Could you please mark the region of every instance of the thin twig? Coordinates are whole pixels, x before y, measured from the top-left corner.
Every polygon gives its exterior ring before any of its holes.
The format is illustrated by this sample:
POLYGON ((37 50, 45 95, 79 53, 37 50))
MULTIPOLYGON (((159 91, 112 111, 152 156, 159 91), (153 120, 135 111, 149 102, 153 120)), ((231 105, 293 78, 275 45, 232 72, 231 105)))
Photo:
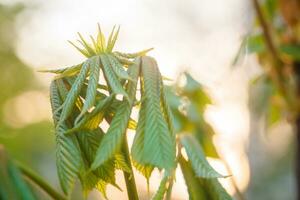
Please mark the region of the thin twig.
POLYGON ((273 40, 270 29, 270 24, 268 24, 264 16, 259 4, 258 0, 253 0, 253 4, 258 20, 263 31, 263 35, 265 42, 266 45, 272 57, 273 65, 274 65, 271 69, 273 73, 271 73, 270 77, 271 77, 274 83, 277 87, 280 94, 282 94, 283 98, 284 98, 289 109, 292 113, 294 110, 294 102, 291 98, 287 92, 288 91, 285 86, 285 79, 283 74, 282 68, 284 64, 280 57, 276 46, 274 41, 273 40))

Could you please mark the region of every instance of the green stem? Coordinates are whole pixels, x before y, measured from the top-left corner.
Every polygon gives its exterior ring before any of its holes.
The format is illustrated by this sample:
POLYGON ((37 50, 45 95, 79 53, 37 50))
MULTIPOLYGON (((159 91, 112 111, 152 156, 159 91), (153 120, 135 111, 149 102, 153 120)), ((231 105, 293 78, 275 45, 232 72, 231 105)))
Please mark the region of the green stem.
POLYGON ((172 180, 170 180, 168 188, 166 195, 166 200, 171 200, 172 198, 172 190, 174 181, 172 177, 172 180))
POLYGON ((54 189, 39 176, 34 172, 30 169, 25 166, 19 162, 15 162, 17 167, 19 168, 23 175, 25 175, 25 176, 36 184, 44 191, 50 196, 54 199, 57 200, 67 200, 67 197, 66 197, 59 193, 54 189))
POLYGON ((134 176, 133 169, 131 163, 131 162, 128 145, 127 139, 125 134, 123 141, 123 145, 122 148, 126 163, 130 169, 131 173, 130 173, 123 171, 125 182, 126 184, 127 192, 129 200, 139 200, 138 195, 137 189, 134 176))

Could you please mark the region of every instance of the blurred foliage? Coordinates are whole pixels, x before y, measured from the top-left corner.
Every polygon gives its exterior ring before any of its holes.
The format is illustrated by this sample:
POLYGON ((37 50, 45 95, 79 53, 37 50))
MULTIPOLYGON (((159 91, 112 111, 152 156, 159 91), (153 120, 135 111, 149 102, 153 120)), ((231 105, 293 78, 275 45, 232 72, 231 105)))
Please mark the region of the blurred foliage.
POLYGON ((19 170, 13 163, 4 151, 4 150, 3 146, 0 146, 0 177, 1 175, 0 184, 0 198, 4 200, 9 200, 13 199, 17 200, 20 199, 32 200, 36 199, 30 187, 25 181, 22 176, 21 172, 19 170))
POLYGON ((166 95, 174 117, 174 122, 175 132, 180 133, 190 133, 194 136, 204 149, 206 155, 210 157, 219 158, 213 143, 212 139, 214 132, 211 126, 205 121, 204 116, 204 111, 207 105, 211 104, 212 102, 210 98, 205 91, 203 86, 191 77, 188 73, 184 73, 181 78, 185 79, 185 84, 182 86, 178 83, 172 86, 166 86, 166 95))
MULTIPOLYGON (((41 172, 45 169, 43 165, 48 165, 49 171, 43 174, 48 177, 50 182, 55 182, 56 178, 52 176, 54 167, 54 165, 51 166, 51 160, 54 160, 54 153, 50 153, 54 146, 53 138, 54 138, 53 134, 51 130, 53 126, 48 121, 29 124, 20 128, 11 127, 7 122, 4 115, 4 109, 7 102, 23 93, 24 92, 34 90, 41 90, 42 88, 35 77, 32 69, 20 60, 16 53, 17 34, 18 28, 15 23, 19 15, 26 9, 23 5, 19 4, 9 6, 0 4, 0 61, 0 71, 1 69, 0 81, 0 144, 3 144, 6 149, 13 158, 24 162, 41 172), (48 158, 45 159, 46 154, 48 158)), ((16 113, 12 113, 13 116, 16 113)))
MULTIPOLYGON (((218 181, 217 178, 206 178, 201 172, 201 166, 206 165, 205 156, 219 158, 218 154, 213 143, 213 135, 215 134, 212 128, 205 120, 203 115, 207 105, 213 103, 202 85, 192 78, 188 73, 183 73, 180 78, 179 81, 172 86, 166 86, 166 96, 173 114, 173 116, 175 131, 178 135, 180 139, 180 143, 184 148, 188 156, 188 160, 179 153, 178 159, 187 187, 190 199, 210 199, 214 200, 221 199, 231 199, 231 198, 218 181), (182 78, 184 83, 181 83, 182 78), (199 161, 203 159, 205 161, 199 161)), ((211 167, 206 167, 206 171, 209 173, 216 173, 213 171, 209 171, 211 167)))
MULTIPOLYGON (((255 14, 256 12, 256 21, 250 34, 246 36, 238 55, 236 61, 245 54, 250 53, 255 53, 261 66, 262 73, 251 82, 249 93, 249 106, 254 124, 263 119, 265 128, 272 130, 269 128, 283 128, 279 126, 287 122, 298 130, 296 122, 299 118, 300 110, 299 98, 300 92, 300 70, 299 59, 300 53, 299 49, 300 39, 300 0, 266 0, 260 1, 256 0, 252 0, 255 14)), ((250 185, 248 191, 249 198, 254 199, 290 199, 295 197, 292 178, 299 179, 296 174, 291 172, 293 157, 294 145, 288 145, 286 149, 280 151, 285 152, 284 156, 278 155, 271 157, 269 152, 263 152, 267 148, 265 143, 261 144, 253 138, 261 136, 255 130, 250 137, 250 151, 255 151, 256 153, 267 154, 264 156, 255 156, 252 161, 258 163, 250 163, 252 174, 250 185), (255 148, 260 149, 261 152, 253 150, 255 148), (260 166, 256 170, 255 166, 260 166), (264 144, 264 147, 259 146, 264 144), (264 163, 264 165, 259 164, 264 163)), ((294 141, 289 141, 289 143, 294 143, 294 141)), ((284 148, 279 145, 278 148, 284 148)))
POLYGON ((289 121, 293 121, 298 114, 299 110, 298 95, 298 79, 300 48, 299 44, 300 38, 300 2, 296 0, 263 0, 259 7, 263 20, 263 26, 259 16, 251 34, 247 35, 243 41, 239 52, 237 58, 241 57, 246 53, 256 53, 263 69, 263 73, 252 82, 250 90, 250 108, 260 115, 264 114, 267 119, 267 125, 268 127, 285 118, 289 121))

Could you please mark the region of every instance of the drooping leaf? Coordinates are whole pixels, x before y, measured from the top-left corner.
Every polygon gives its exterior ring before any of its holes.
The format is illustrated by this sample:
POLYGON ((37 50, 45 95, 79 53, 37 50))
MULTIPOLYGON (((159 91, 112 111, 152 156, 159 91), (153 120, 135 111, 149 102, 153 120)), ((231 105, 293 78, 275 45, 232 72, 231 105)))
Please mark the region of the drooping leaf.
POLYGON ((192 200, 204 200, 208 199, 206 192, 204 188, 196 176, 195 172, 194 172, 190 162, 186 161, 181 155, 179 158, 179 162, 181 169, 185 182, 189 196, 189 199, 192 200))
MULTIPOLYGON (((96 128, 98 129, 90 130, 84 130, 80 131, 77 135, 80 146, 86 159, 87 159, 88 164, 87 168, 88 167, 89 169, 95 157, 96 153, 97 150, 102 139, 104 135, 104 134, 101 128, 96 128)), ((100 179, 108 183, 115 185, 115 170, 114 161, 110 160, 106 162, 101 166, 92 171, 96 179, 100 180, 100 179)))
POLYGON ((83 108, 82 109, 79 118, 93 106, 94 106, 95 100, 96 100, 97 88, 99 79, 100 71, 100 59, 97 55, 96 57, 91 58, 90 68, 90 72, 87 90, 87 92, 83 108))
POLYGON ((115 168, 129 173, 133 173, 132 172, 130 168, 126 162, 126 161, 123 155, 119 153, 120 154, 116 154, 115 157, 115 168))
POLYGON ((113 55, 118 59, 118 60, 121 64, 125 65, 129 65, 128 66, 134 63, 130 60, 126 58, 121 56, 122 55, 116 54, 113 55))
POLYGON ((63 103, 60 96, 56 81, 52 81, 50 89, 50 96, 53 115, 53 119, 55 127, 56 137, 56 162, 58 174, 61 186, 65 194, 69 195, 74 185, 76 178, 80 171, 82 167, 82 163, 81 154, 79 150, 77 140, 73 135, 67 136, 63 133, 68 129, 66 122, 58 123, 61 113, 57 111, 63 103))
POLYGON ((62 111, 60 117, 59 123, 61 123, 65 121, 68 118, 72 111, 74 107, 76 101, 79 95, 85 80, 90 67, 90 65, 89 61, 86 61, 83 65, 81 70, 80 73, 76 79, 76 80, 72 86, 70 91, 69 91, 65 101, 64 100, 62 111))
POLYGON ((139 65, 138 63, 129 67, 129 73, 135 81, 129 82, 127 86, 127 92, 130 98, 130 101, 123 99, 124 104, 123 102, 119 107, 114 117, 113 118, 109 128, 103 139, 100 144, 94 161, 91 167, 93 170, 99 166, 109 159, 113 157, 116 152, 120 149, 122 143, 123 135, 126 131, 130 117, 131 112, 135 96, 137 84, 137 80, 139 72, 139 65))
POLYGON ((122 86, 122 85, 113 70, 110 66, 109 62, 106 56, 104 55, 100 55, 101 59, 102 66, 103 68, 104 76, 106 80, 111 91, 113 91, 114 94, 120 94, 127 98, 127 99, 129 98, 128 95, 122 86))
POLYGON ((186 151, 193 168, 195 172, 198 177, 209 178, 219 178, 223 177, 210 166, 206 159, 203 151, 200 145, 195 138, 191 135, 185 134, 187 135, 182 135, 182 137, 180 137, 180 141, 186 151))
POLYGON ((112 100, 113 98, 113 96, 109 96, 111 97, 106 97, 103 99, 99 100, 96 104, 96 106, 92 112, 85 114, 83 118, 79 121, 75 121, 73 128, 67 131, 66 134, 73 133, 73 132, 81 129, 87 127, 85 126, 89 126, 90 129, 95 129, 98 127, 104 116, 104 113, 106 109, 112 100))
MULTIPOLYGON (((154 59, 149 57, 142 57, 142 75, 143 77, 141 81, 142 95, 142 102, 141 109, 145 108, 145 122, 139 120, 138 125, 139 127, 139 123, 145 123, 143 132, 144 132, 144 140, 143 144, 142 151, 138 151, 135 157, 136 161, 143 164, 150 164, 156 166, 160 168, 170 169, 174 167, 175 161, 175 146, 173 142, 174 140, 173 136, 168 127, 168 125, 162 113, 161 104, 160 74, 156 63, 154 59), (139 155, 142 153, 144 155, 139 155)), ((143 116, 140 115, 139 118, 143 116)), ((138 134, 135 136, 138 137, 138 134)))
POLYGON ((218 181, 218 179, 214 178, 210 179, 200 178, 200 181, 203 186, 208 193, 209 198, 207 199, 214 200, 231 200, 233 199, 222 186, 218 181))
POLYGON ((139 162, 143 160, 144 152, 144 140, 145 120, 146 117, 145 112, 145 107, 140 108, 138 123, 137 127, 136 132, 131 150, 131 152, 133 160, 133 164, 136 169, 146 178, 148 187, 149 187, 149 180, 151 175, 154 168, 154 166, 149 164, 139 163, 139 162))
POLYGON ((121 63, 112 55, 107 55, 107 57, 110 63, 110 65, 114 71, 117 76, 121 79, 132 80, 130 76, 128 74, 124 69, 121 63))

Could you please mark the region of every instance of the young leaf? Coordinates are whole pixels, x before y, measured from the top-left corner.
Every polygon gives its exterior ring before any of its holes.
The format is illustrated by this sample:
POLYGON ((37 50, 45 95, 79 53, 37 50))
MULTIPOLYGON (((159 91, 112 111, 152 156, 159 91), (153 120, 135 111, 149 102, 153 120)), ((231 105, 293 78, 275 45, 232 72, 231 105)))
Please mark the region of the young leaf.
POLYGON ((73 42, 69 41, 68 42, 74 47, 82 54, 86 57, 88 57, 86 58, 90 57, 90 55, 88 51, 84 49, 82 49, 75 45, 73 42))
POLYGON ((79 42, 82 44, 85 49, 89 54, 89 57, 96 55, 96 53, 94 49, 90 46, 91 45, 87 43, 80 33, 78 33, 78 34, 80 38, 79 42))
POLYGON ((42 72, 49 73, 59 74, 67 76, 73 76, 69 74, 73 74, 80 71, 82 64, 81 62, 81 64, 72 66, 71 67, 67 67, 59 69, 39 69, 38 72, 42 72))
POLYGON ((112 100, 113 98, 113 96, 108 96, 110 97, 106 97, 103 99, 99 100, 96 106, 92 112, 85 114, 83 118, 79 121, 76 121, 75 119, 75 124, 72 129, 68 130, 66 133, 66 134, 73 133, 73 132, 81 129, 87 126, 93 126, 88 128, 90 128, 94 129, 99 126, 99 125, 103 118, 104 112, 112 100))
POLYGON ((58 174, 61 186, 65 194, 69 195, 74 185, 77 176, 82 166, 81 154, 78 149, 78 145, 75 137, 73 136, 67 136, 63 134, 68 128, 65 122, 57 123, 60 118, 60 112, 56 112, 58 108, 62 105, 62 101, 55 81, 51 82, 50 95, 52 110, 53 114, 54 112, 53 118, 55 126, 56 134, 56 161, 58 174))
POLYGON ((203 151, 199 143, 198 143, 196 138, 195 138, 191 135, 183 135, 180 139, 181 143, 185 149, 193 168, 195 172, 198 177, 209 178, 219 178, 223 177, 210 166, 206 159, 203 151))
POLYGON ((80 73, 76 79, 76 80, 72 86, 63 104, 63 108, 60 117, 60 123, 64 122, 69 116, 71 113, 74 107, 76 101, 79 95, 85 80, 90 67, 90 62, 89 60, 84 63, 80 72, 80 73))
POLYGON ((154 49, 152 48, 148 48, 150 49, 146 49, 135 53, 128 53, 116 52, 118 51, 114 52, 114 53, 118 55, 129 59, 133 59, 137 57, 144 56, 150 51, 154 49))
POLYGON ((84 105, 78 118, 79 118, 93 106, 94 106, 95 100, 96 100, 97 88, 99 79, 100 71, 100 59, 97 55, 96 57, 91 58, 90 68, 90 72, 88 84, 86 97, 85 100, 84 105))
POLYGON ((126 65, 130 65, 134 63, 130 60, 126 58, 119 55, 120 54, 113 53, 114 55, 118 60, 121 64, 126 65))
POLYGON ((112 52, 113 49, 115 45, 116 41, 117 40, 120 29, 120 26, 119 26, 116 32, 112 38, 112 40, 108 43, 106 52, 112 52))
POLYGON ((114 159, 115 164, 115 168, 129 173, 133 173, 132 172, 129 166, 128 166, 124 157, 122 154, 116 154, 115 157, 115 161, 114 159))
POLYGON ((210 179, 200 178, 200 181, 205 189, 209 194, 208 193, 209 198, 207 199, 214 200, 233 200, 232 198, 222 186, 218 181, 218 179, 214 178, 210 179))
POLYGON ((110 65, 106 56, 104 55, 100 55, 102 65, 105 79, 109 86, 110 90, 112 90, 114 94, 120 94, 124 95, 127 99, 129 98, 127 94, 123 88, 122 85, 114 72, 110 66, 110 65))
POLYGON ((170 169, 174 167, 175 161, 175 148, 173 136, 168 127, 168 125, 162 113, 161 104, 161 99, 160 80, 161 76, 158 69, 157 65, 154 59, 149 57, 142 57, 142 74, 143 78, 141 82, 142 84, 142 104, 141 109, 145 106, 145 119, 144 140, 143 155, 137 156, 141 158, 140 163, 149 164, 156 166, 160 168, 170 169))
POLYGON ((208 199, 205 191, 199 180, 196 176, 195 172, 194 172, 190 162, 186 161, 181 155, 179 158, 179 161, 182 173, 184 177, 185 183, 186 184, 189 196, 189 199, 193 200, 196 199, 202 200, 208 199))
MULTIPOLYGON (((95 157, 96 153, 97 150, 102 138, 103 138, 104 134, 101 128, 96 128, 98 129, 90 130, 85 130, 78 132, 77 136, 78 138, 79 143, 83 153, 87 161, 88 167, 89 169, 95 157)), ((115 171, 114 162, 113 160, 109 160, 101 166, 91 172, 95 175, 98 180, 100 179, 107 182, 112 184, 115 185, 115 171)))
POLYGON ((101 29, 100 24, 98 24, 98 29, 97 42, 98 50, 99 48, 100 52, 104 52, 106 49, 105 37, 102 32, 101 29))
POLYGON ((114 71, 117 76, 121 79, 132 80, 130 76, 128 74, 124 69, 121 63, 112 55, 107 55, 108 59, 110 63, 110 65, 114 71))
POLYGON ((94 161, 91 167, 93 170, 99 166, 109 159, 113 157, 116 152, 120 149, 122 143, 123 135, 126 131, 130 117, 131 112, 135 96, 137 84, 137 80, 139 72, 139 65, 135 64, 129 68, 129 73, 134 80, 136 81, 128 83, 127 87, 127 91, 130 97, 130 101, 123 99, 124 103, 120 104, 119 108, 114 116, 109 128, 103 139, 100 144, 94 161))

